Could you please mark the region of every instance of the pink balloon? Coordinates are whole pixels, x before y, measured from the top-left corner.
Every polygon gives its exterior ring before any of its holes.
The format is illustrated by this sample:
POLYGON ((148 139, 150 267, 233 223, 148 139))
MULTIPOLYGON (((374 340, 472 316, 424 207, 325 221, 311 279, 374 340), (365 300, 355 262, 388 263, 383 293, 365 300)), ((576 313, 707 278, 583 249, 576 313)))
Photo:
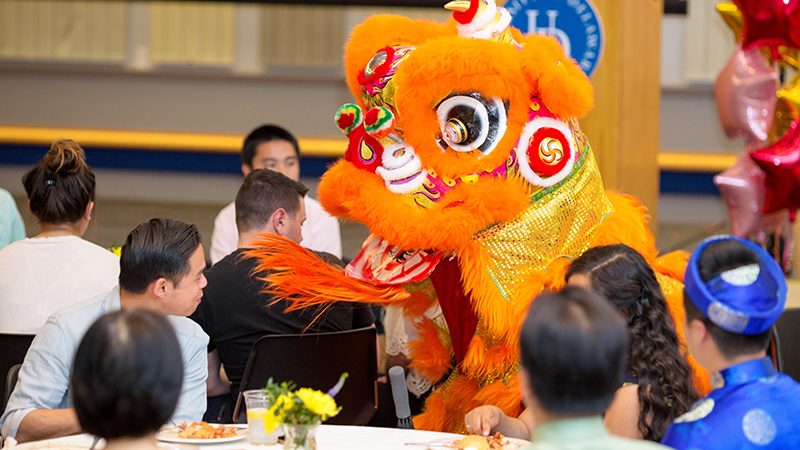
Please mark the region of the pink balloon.
POLYGON ((752 160, 749 155, 745 154, 731 167, 714 177, 714 182, 726 203, 733 235, 752 240, 771 252, 787 273, 791 267, 793 244, 793 229, 788 209, 765 215, 761 212, 764 204, 765 188, 764 182, 765 174, 752 160), (780 242, 768 242, 772 239, 780 242))
POLYGON ((764 201, 764 174, 746 154, 738 160, 734 165, 714 177, 714 181, 728 207, 729 217, 733 234, 740 237, 746 238, 759 232, 762 228, 762 216, 761 212, 764 201))
POLYGON ((744 50, 739 49, 733 54, 718 76, 715 85, 715 91, 719 116, 726 133, 730 137, 744 136, 749 148, 767 140, 769 130, 777 103, 778 75, 776 67, 772 66, 758 49, 744 50))

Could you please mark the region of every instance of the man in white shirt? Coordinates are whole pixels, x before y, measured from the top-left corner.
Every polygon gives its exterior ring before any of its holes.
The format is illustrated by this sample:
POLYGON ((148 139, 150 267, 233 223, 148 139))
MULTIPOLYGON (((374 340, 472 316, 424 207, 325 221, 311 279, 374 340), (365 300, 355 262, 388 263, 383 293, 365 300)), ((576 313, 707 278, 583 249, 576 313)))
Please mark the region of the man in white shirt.
MULTIPOLYGON (((276 125, 263 125, 250 132, 243 142, 241 171, 246 176, 254 169, 270 169, 283 174, 292 180, 299 181, 300 171, 300 150, 296 138, 286 130, 276 125)), ((306 195, 304 201, 307 219, 302 228, 303 238, 301 245, 312 250, 330 253, 341 258, 342 250, 339 221, 324 210, 318 201, 306 195)), ((215 219, 210 252, 212 265, 237 249, 238 235, 236 220, 235 204, 232 202, 221 210, 215 219)))
POLYGON ((86 331, 96 319, 106 313, 121 309, 147 309, 167 316, 174 328, 181 348, 184 370, 182 391, 172 420, 200 420, 206 408, 207 353, 208 337, 197 324, 186 317, 194 312, 201 300, 206 281, 204 274, 205 260, 199 233, 195 226, 171 219, 153 219, 140 225, 130 233, 121 251, 119 285, 106 294, 62 310, 51 316, 36 336, 20 370, 19 378, 0 422, 3 437, 13 437, 19 442, 51 438, 80 433, 81 428, 72 405, 69 381, 75 351, 86 331))

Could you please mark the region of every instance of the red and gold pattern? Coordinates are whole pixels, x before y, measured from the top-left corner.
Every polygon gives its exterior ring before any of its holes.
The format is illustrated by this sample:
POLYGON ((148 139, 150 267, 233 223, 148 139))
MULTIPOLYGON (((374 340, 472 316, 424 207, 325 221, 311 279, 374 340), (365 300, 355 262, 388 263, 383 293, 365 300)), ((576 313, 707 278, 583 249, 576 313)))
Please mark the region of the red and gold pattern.
MULTIPOLYGON (((576 121, 592 108, 591 82, 552 37, 524 36, 512 29, 496 29, 507 13, 486 0, 456 1, 450 5, 463 18, 474 17, 472 22, 445 25, 393 16, 374 16, 355 28, 344 53, 348 85, 362 112, 383 106, 392 111, 396 122, 391 133, 375 139, 354 119, 342 122, 350 141, 345 159, 331 166, 319 184, 320 201, 333 215, 366 224, 373 235, 345 273, 318 263, 312 254, 281 238, 266 235, 261 243, 266 250, 249 251, 269 273, 267 291, 282 297, 293 296, 296 308, 342 300, 402 304, 407 314, 419 316, 437 302, 443 312, 439 318, 420 320, 418 340, 410 344, 412 366, 434 383, 442 381, 427 400, 424 413, 414 419, 417 429, 463 432, 463 414, 481 404, 494 404, 514 416, 522 407, 517 377, 519 328, 532 299, 543 290, 561 287, 568 262, 593 246, 624 242, 640 252, 658 273, 677 324, 683 321, 681 282, 686 255, 658 256, 644 208, 632 198, 606 192, 588 141, 576 121), (377 165, 362 149, 366 144, 380 157, 377 165)), ((690 358, 700 392, 708 391, 708 375, 690 358)))

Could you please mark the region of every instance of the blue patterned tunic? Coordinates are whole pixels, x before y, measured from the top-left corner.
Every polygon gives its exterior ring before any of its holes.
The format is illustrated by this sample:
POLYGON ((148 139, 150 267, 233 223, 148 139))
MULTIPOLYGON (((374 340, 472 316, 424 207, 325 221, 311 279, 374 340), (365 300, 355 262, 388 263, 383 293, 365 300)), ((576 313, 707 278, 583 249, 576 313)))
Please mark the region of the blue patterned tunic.
POLYGON ((800 385, 788 376, 777 372, 768 357, 734 365, 712 376, 713 391, 706 397, 698 401, 690 411, 676 419, 667 432, 662 443, 680 450, 708 449, 800 449, 800 385))

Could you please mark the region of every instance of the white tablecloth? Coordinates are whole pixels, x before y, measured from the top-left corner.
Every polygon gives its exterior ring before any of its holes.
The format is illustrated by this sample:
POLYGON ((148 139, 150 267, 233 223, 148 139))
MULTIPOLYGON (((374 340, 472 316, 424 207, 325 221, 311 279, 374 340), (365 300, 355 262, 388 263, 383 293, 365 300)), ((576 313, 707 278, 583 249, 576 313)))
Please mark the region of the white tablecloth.
MULTIPOLYGON (((406 443, 448 442, 464 436, 454 434, 425 431, 367 427, 327 425, 321 425, 317 434, 318 450, 424 450, 426 446, 407 446, 406 443)), ((18 444, 12 449, 17 450, 31 450, 64 448, 77 449, 81 448, 88 449, 92 441, 92 437, 85 434, 54 439, 18 444)), ((200 450, 281 450, 283 445, 265 446, 250 446, 246 439, 222 444, 205 444, 197 446, 200 450)), ((163 442, 165 450, 186 447, 163 442)))

